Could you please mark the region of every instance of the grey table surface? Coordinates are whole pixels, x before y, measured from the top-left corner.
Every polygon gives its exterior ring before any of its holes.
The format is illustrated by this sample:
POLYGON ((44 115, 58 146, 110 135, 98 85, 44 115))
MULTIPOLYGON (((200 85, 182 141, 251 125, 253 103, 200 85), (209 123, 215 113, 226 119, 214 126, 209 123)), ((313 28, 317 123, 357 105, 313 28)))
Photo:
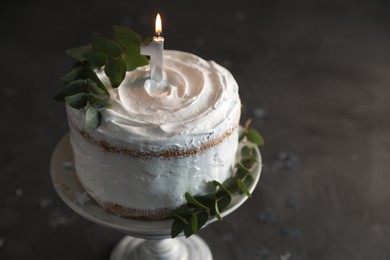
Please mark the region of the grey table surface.
POLYGON ((73 60, 65 55, 64 50, 88 43, 91 35, 112 36, 112 25, 119 24, 133 29, 145 36, 153 34, 153 20, 157 11, 162 13, 166 48, 187 51, 215 61, 228 68, 237 80, 243 105, 242 121, 252 117, 254 125, 264 136, 266 143, 262 150, 265 167, 258 186, 252 198, 222 222, 215 223, 200 232, 211 248, 215 259, 299 260, 390 259, 390 124, 389 120, 390 104, 390 5, 388 1, 288 1, 284 0, 238 1, 225 0, 171 1, 101 1, 14 1, 4 0, 0 9, 0 81, 1 148, 0 153, 0 259, 107 259, 113 246, 122 235, 89 222, 67 208, 54 191, 49 175, 50 156, 56 144, 68 129, 63 105, 52 100, 52 96, 62 87, 58 79, 70 68, 73 60))

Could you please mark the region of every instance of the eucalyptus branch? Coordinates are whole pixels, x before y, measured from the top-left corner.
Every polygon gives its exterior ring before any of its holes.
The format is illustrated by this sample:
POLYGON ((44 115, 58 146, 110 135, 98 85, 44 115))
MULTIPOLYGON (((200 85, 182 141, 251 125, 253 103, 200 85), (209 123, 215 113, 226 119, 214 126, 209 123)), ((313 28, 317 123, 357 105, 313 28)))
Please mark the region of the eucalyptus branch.
POLYGON ((65 86, 53 99, 65 102, 72 107, 78 109, 84 109, 86 112, 86 117, 85 126, 87 130, 91 130, 95 129, 100 125, 101 117, 101 110, 110 108, 109 99, 110 95, 109 92, 96 74, 96 70, 103 70, 109 79, 112 87, 117 89, 125 77, 126 71, 130 71, 138 67, 148 64, 148 59, 144 56, 140 54, 141 38, 137 33, 119 26, 114 26, 115 35, 113 40, 100 37, 94 37, 90 45, 73 48, 66 51, 68 55, 76 59, 77 61, 68 73, 63 76, 61 80, 65 86))
POLYGON ((193 196, 186 191, 185 196, 187 202, 184 206, 171 212, 170 217, 174 219, 171 229, 171 237, 174 238, 183 232, 186 237, 196 234, 207 222, 211 217, 215 217, 219 220, 222 220, 221 212, 231 203, 232 195, 236 193, 243 193, 249 197, 251 196, 248 187, 253 181, 251 174, 253 168, 259 164, 256 158, 256 147, 264 144, 262 136, 254 129, 249 127, 251 121, 247 121, 244 128, 240 129, 239 141, 245 143, 241 150, 241 160, 236 164, 234 174, 222 183, 215 180, 211 182, 215 187, 215 192, 200 196, 193 196))

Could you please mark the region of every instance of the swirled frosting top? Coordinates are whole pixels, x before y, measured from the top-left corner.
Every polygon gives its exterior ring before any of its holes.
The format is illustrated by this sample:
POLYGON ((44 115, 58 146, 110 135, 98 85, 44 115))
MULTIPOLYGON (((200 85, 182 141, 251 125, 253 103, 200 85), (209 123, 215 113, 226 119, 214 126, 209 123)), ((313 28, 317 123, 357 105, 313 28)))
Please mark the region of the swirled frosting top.
POLYGON ((126 77, 118 88, 112 88, 103 71, 98 71, 97 75, 106 86, 110 93, 110 102, 113 108, 102 110, 102 124, 91 134, 97 137, 101 135, 119 143, 127 145, 140 149, 144 147, 160 149, 163 144, 168 148, 177 147, 200 146, 202 142, 215 138, 237 125, 239 120, 241 107, 238 91, 238 85, 229 71, 212 61, 206 61, 192 54, 178 51, 170 51, 164 50, 164 78, 162 82, 157 83, 149 79, 150 71, 150 66, 139 67, 135 70, 126 73, 126 77))

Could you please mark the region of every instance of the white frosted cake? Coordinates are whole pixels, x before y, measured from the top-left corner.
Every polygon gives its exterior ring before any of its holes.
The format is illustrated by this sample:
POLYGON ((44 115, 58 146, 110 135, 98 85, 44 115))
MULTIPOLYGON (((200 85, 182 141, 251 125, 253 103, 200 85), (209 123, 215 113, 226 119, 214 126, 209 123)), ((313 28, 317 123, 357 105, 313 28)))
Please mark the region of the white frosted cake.
POLYGON ((206 61, 192 54, 176 51, 164 51, 164 81, 159 84, 149 80, 149 66, 140 67, 127 73, 125 79, 118 88, 112 88, 103 71, 99 71, 97 75, 109 91, 112 108, 102 110, 102 121, 97 129, 89 131, 84 128, 85 109, 74 109, 67 105, 67 112, 70 129, 70 139, 74 155, 76 172, 81 183, 91 197, 106 210, 123 217, 150 219, 160 219, 166 217, 170 211, 186 203, 184 196, 186 191, 194 195, 201 195, 210 191, 210 181, 215 180, 222 182, 231 175, 238 143, 238 129, 241 105, 238 93, 238 85, 229 71, 212 61, 206 61))

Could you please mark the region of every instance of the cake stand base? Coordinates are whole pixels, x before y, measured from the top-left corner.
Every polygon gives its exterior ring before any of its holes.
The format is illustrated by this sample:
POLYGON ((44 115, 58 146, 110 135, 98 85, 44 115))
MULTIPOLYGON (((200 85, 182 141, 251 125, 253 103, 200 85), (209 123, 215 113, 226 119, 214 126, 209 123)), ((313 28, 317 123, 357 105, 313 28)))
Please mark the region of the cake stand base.
POLYGON ((137 260, 212 260, 212 255, 208 245, 198 236, 194 235, 188 238, 181 237, 173 239, 152 240, 148 240, 127 236, 118 242, 111 253, 110 260, 130 260, 128 259, 137 260))

